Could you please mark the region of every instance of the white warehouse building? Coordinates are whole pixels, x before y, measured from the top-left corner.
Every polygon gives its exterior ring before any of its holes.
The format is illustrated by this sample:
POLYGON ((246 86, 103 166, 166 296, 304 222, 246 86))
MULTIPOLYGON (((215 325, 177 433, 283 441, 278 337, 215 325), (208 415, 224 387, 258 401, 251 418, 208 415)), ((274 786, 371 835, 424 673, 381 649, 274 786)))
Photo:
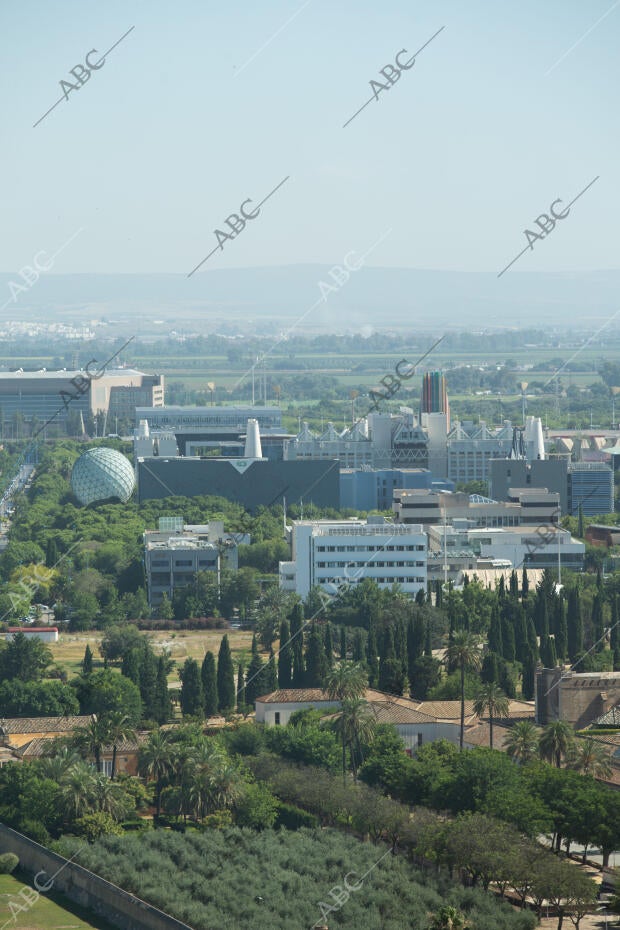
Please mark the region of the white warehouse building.
POLYGON ((328 593, 335 593, 340 586, 358 583, 367 577, 386 589, 397 583, 404 592, 412 596, 421 589, 426 591, 427 577, 427 538, 420 524, 392 524, 380 516, 370 516, 367 521, 356 519, 337 521, 294 521, 291 532, 292 560, 279 563, 279 583, 283 590, 295 592, 304 600, 314 586, 319 586, 328 593))

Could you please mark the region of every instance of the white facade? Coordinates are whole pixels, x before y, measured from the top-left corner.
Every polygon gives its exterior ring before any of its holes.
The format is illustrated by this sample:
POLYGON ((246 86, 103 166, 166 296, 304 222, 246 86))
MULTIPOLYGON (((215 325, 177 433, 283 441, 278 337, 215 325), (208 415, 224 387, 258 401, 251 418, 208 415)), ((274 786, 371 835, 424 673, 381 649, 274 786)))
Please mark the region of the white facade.
POLYGON ((562 567, 578 571, 584 570, 585 544, 573 538, 568 530, 545 524, 538 527, 511 527, 484 529, 467 529, 461 530, 451 527, 427 527, 430 548, 435 552, 443 554, 444 543, 447 547, 448 557, 470 550, 477 558, 510 563, 514 567, 557 569, 559 555, 562 567))
POLYGON ((381 517, 369 517, 368 522, 357 519, 335 522, 325 520, 315 521, 294 521, 292 531, 292 561, 279 563, 280 587, 306 598, 312 587, 319 586, 329 593, 335 593, 339 586, 358 583, 366 578, 373 579, 381 588, 398 584, 406 594, 415 595, 419 589, 426 590, 427 574, 427 540, 421 525, 388 523, 381 517))
POLYGON ((16 633, 22 633, 28 639, 38 639, 44 642, 57 642, 59 635, 57 626, 51 626, 49 627, 29 627, 10 628, 4 637, 7 642, 13 640, 16 633))

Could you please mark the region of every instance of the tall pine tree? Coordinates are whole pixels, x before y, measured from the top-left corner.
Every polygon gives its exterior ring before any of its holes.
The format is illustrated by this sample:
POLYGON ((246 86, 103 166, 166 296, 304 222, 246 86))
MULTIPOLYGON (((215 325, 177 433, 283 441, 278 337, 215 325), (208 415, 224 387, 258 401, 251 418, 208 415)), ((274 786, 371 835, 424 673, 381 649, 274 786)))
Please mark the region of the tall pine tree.
POLYGON ((368 674, 369 686, 375 688, 377 687, 379 675, 378 649, 376 636, 375 625, 371 623, 366 645, 366 658, 368 669, 368 674))

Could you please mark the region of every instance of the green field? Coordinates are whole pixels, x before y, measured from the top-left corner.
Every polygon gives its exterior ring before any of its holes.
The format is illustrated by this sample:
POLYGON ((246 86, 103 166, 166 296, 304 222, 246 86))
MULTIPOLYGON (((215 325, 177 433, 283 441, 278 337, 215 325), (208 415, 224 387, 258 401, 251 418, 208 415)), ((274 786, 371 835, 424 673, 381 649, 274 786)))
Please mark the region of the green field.
POLYGON ((28 876, 24 873, 20 878, 19 875, 0 875, 0 927, 12 930, 107 930, 111 926, 95 915, 69 901, 62 895, 53 892, 42 894, 31 905, 27 903, 34 894, 34 889, 28 876), (24 889, 28 889, 20 897, 20 892, 24 889))

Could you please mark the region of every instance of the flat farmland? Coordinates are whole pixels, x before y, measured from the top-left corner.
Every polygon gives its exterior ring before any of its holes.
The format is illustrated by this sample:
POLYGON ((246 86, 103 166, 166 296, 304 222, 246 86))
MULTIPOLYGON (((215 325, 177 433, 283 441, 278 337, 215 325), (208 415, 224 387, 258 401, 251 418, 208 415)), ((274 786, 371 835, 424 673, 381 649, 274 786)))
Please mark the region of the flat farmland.
MULTIPOLYGON (((167 649, 177 664, 169 676, 169 685, 178 687, 179 681, 177 671, 186 658, 194 658, 201 664, 206 652, 210 651, 217 655, 222 637, 227 632, 235 665, 241 657, 248 660, 251 651, 252 631, 226 630, 192 631, 172 629, 168 631, 145 632, 153 643, 156 653, 167 649)), ((78 633, 60 633, 58 642, 49 644, 55 663, 66 670, 70 678, 78 674, 87 644, 93 652, 95 670, 103 668, 103 660, 99 649, 103 636, 101 631, 78 633)))

